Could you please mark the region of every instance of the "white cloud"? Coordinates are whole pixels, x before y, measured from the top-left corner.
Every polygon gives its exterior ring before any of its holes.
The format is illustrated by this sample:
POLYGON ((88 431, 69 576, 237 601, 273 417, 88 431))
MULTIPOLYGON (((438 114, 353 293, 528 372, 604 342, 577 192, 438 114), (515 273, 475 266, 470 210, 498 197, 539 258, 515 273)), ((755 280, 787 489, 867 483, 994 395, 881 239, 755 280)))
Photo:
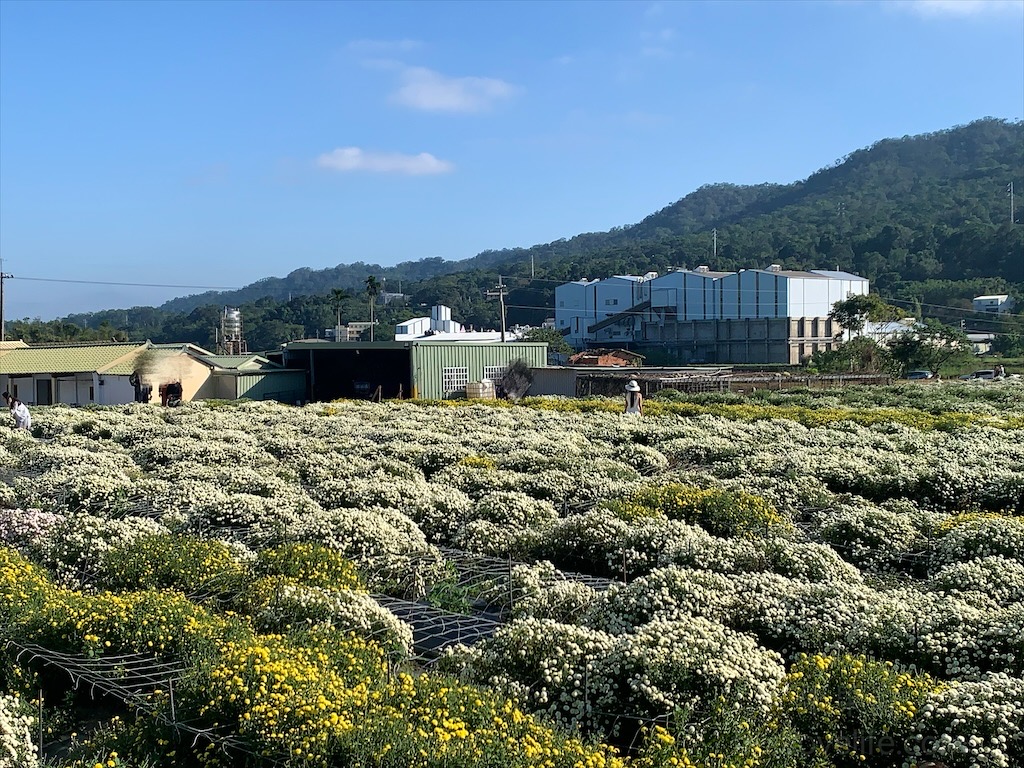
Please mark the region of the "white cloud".
POLYGON ((425 152, 414 155, 395 153, 367 152, 358 147, 343 147, 321 155, 317 159, 317 165, 322 168, 343 172, 364 171, 378 173, 395 173, 409 175, 433 175, 446 173, 454 170, 454 165, 425 152))
POLYGON ((484 111, 500 101, 511 97, 516 90, 514 86, 500 79, 479 77, 467 77, 451 78, 424 67, 408 67, 401 73, 402 84, 392 96, 394 102, 408 107, 427 111, 472 112, 484 111))
POLYGON ((924 17, 963 17, 996 14, 1011 12, 1021 12, 1024 8, 1024 0, 893 0, 892 5, 898 9, 911 12, 924 17))

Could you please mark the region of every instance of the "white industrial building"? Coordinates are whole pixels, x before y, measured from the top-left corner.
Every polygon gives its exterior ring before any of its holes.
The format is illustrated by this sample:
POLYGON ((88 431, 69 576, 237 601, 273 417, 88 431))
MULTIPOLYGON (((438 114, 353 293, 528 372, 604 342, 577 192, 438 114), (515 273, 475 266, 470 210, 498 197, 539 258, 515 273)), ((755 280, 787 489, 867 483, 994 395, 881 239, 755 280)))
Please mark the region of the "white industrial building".
POLYGON ((579 349, 597 344, 661 345, 674 347, 684 360, 696 362, 798 362, 819 349, 830 348, 838 331, 828 317, 835 301, 868 293, 868 279, 847 272, 827 270, 794 271, 773 264, 767 269, 749 269, 736 272, 716 272, 703 265, 694 270, 676 270, 660 277, 656 272, 640 276, 619 275, 602 280, 582 280, 559 285, 555 291, 555 323, 570 344, 579 349))
MULTIPOLYGON (((451 308, 443 305, 435 305, 431 310, 431 315, 409 319, 395 326, 395 341, 450 341, 473 342, 499 342, 503 339, 501 331, 473 331, 465 329, 462 324, 452 319, 451 308)), ((515 339, 510 335, 510 341, 515 339)))

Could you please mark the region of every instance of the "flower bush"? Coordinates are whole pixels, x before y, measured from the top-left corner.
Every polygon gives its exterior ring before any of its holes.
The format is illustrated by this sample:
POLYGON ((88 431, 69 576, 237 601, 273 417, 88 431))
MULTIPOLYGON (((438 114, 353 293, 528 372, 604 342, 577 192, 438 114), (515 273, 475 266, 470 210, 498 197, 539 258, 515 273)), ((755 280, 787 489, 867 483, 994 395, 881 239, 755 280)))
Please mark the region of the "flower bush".
POLYGON ((1017 560, 1012 560, 1000 555, 994 555, 961 562, 955 562, 941 567, 928 582, 929 589, 969 600, 972 593, 983 595, 991 599, 1001 606, 1006 606, 1013 603, 1024 602, 1024 564, 1017 560))
POLYGON ((302 584, 326 588, 341 588, 353 590, 364 590, 365 586, 354 564, 336 551, 322 545, 313 543, 289 543, 260 551, 256 557, 255 567, 264 574, 287 576, 302 584))
POLYGON ((1024 680, 999 673, 987 675, 976 681, 956 681, 931 693, 918 712, 912 730, 911 752, 919 758, 925 756, 941 760, 953 768, 982 768, 986 766, 1005 768, 1022 764, 1024 755, 1024 680))
POLYGON ((865 503, 847 504, 824 510, 815 521, 822 540, 839 553, 845 560, 863 569, 876 572, 890 572, 904 570, 911 557, 925 548, 926 539, 909 515, 865 503))
POLYGON ((792 666, 786 678, 780 703, 782 710, 800 733, 813 742, 814 749, 828 755, 832 764, 839 766, 869 765, 883 767, 898 765, 911 743, 915 719, 931 696, 944 690, 931 677, 902 670, 893 665, 848 655, 836 656, 816 654, 812 656, 802 655, 792 666))
POLYGON ((411 651, 413 638, 411 628, 365 593, 343 588, 328 588, 304 585, 287 576, 260 579, 249 586, 239 600, 246 614, 251 616, 255 627, 262 632, 289 631, 296 627, 319 626, 369 639, 382 647, 399 651, 405 656, 411 651))
POLYGON ((766 535, 774 530, 783 532, 787 530, 786 522, 772 506, 759 497, 742 491, 732 492, 711 488, 700 488, 678 484, 638 488, 627 498, 630 503, 658 511, 670 519, 682 520, 700 525, 714 535, 748 537, 766 535))
POLYGON ((17 695, 0 694, 0 766, 9 766, 13 768, 37 768, 39 764, 38 748, 33 737, 35 717, 32 713, 31 706, 17 695))
POLYGON ((222 542, 162 534, 142 537, 126 545, 116 545, 104 553, 96 584, 115 591, 138 589, 169 589, 188 594, 194 599, 224 599, 232 597, 240 591, 248 575, 247 569, 237 558, 231 548, 222 542))
POLYGON ((782 658, 776 653, 760 647, 754 638, 731 630, 716 622, 694 617, 670 621, 657 619, 641 627, 617 645, 611 658, 603 664, 625 677, 628 691, 621 706, 614 710, 650 715, 666 714, 680 708, 708 711, 712 701, 720 697, 767 710, 773 701, 777 686, 786 673, 782 658))
POLYGON ((940 536, 933 546, 931 560, 935 567, 991 556, 1001 556, 1024 564, 1024 517, 1014 517, 996 514, 952 516, 942 528, 940 536))

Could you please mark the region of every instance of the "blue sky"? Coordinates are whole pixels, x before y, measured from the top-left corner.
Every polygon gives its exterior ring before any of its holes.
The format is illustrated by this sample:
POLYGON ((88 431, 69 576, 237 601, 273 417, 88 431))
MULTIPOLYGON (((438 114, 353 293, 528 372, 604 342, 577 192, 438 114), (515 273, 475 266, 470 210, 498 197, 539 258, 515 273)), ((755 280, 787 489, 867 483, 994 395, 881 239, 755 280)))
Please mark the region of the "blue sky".
POLYGON ((0 242, 8 318, 64 316, 69 313, 159 303, 190 289, 105 286, 42 279, 235 287, 302 267, 321 268, 359 260, 387 264, 433 256, 461 260, 488 248, 526 246, 636 222, 706 183, 792 182, 880 138, 939 130, 986 116, 1024 119, 1024 0, 625 2, 29 2, 0 2, 0 242))

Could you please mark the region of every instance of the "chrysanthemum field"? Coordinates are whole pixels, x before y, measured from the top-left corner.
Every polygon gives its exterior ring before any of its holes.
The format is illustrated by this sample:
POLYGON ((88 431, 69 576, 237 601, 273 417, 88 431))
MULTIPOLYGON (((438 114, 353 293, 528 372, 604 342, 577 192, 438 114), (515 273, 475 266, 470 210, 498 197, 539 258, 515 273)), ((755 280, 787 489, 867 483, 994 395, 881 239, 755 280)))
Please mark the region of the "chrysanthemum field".
POLYGON ((479 766, 787 767, 1024 766, 1024 385, 1010 381, 848 390, 650 398, 642 418, 623 416, 618 401, 544 398, 518 403, 336 403, 294 407, 268 403, 197 403, 171 409, 148 406, 35 409, 33 435, 0 429, 0 767, 279 766, 479 766))

